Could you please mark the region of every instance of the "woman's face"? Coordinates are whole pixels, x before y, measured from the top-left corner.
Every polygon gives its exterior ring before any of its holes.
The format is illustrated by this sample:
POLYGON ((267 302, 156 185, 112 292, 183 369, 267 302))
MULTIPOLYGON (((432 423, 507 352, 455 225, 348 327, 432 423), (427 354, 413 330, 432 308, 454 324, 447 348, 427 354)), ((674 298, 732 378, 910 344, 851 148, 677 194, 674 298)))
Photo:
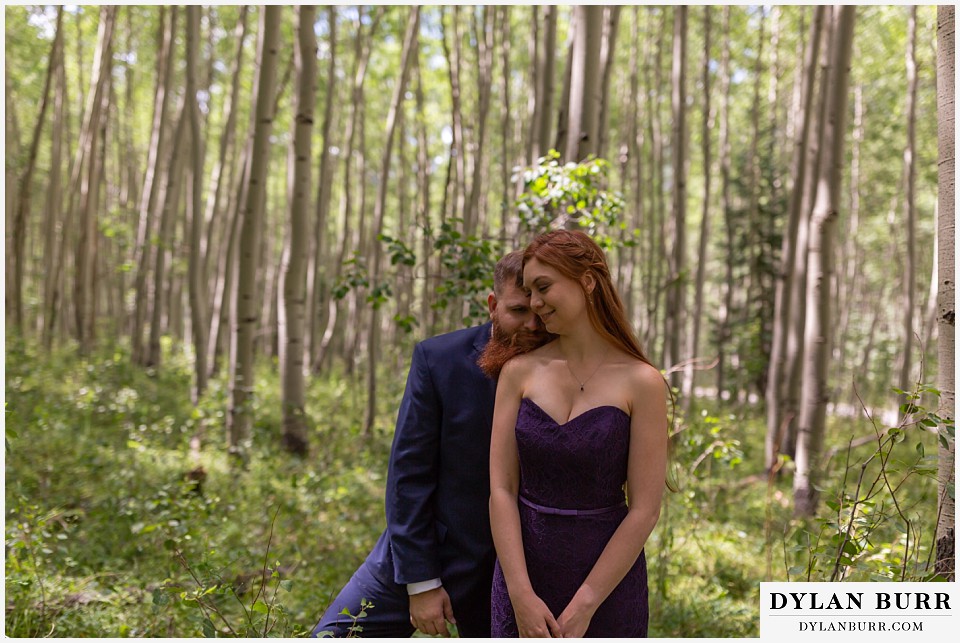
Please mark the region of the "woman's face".
POLYGON ((554 268, 534 258, 525 264, 523 275, 524 288, 530 291, 530 307, 540 318, 549 332, 560 334, 574 323, 582 319, 585 314, 585 299, 582 288, 578 282, 562 274, 554 268))

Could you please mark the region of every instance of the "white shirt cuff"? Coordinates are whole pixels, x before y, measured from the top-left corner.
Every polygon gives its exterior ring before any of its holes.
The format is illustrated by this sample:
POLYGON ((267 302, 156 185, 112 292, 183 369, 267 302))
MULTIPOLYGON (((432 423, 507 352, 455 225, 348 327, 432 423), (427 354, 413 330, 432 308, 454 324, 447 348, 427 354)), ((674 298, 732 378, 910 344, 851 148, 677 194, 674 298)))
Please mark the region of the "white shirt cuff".
POLYGON ((429 580, 407 584, 408 595, 415 595, 441 587, 442 585, 440 578, 435 578, 429 580))

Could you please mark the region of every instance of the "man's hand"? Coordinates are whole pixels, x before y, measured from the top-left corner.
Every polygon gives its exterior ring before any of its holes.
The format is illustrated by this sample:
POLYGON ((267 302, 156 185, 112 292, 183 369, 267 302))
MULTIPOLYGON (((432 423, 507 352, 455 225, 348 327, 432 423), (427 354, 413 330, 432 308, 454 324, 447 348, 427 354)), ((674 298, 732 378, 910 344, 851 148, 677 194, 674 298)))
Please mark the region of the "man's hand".
POLYGON ((445 636, 449 635, 446 625, 446 621, 456 624, 452 609, 452 605, 449 596, 443 587, 438 588, 410 596, 409 600, 410 606, 410 621, 412 625, 424 634, 445 636))

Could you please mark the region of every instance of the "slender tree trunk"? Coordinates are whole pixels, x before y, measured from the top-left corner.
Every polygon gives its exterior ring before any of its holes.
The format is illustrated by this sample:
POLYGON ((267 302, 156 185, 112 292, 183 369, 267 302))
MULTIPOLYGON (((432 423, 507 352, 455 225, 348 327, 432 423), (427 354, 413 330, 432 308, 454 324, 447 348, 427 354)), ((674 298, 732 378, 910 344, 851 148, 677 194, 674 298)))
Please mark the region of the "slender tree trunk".
POLYGON ((850 58, 856 7, 844 6, 839 8, 834 21, 829 92, 824 97, 828 102, 828 117, 823 140, 823 157, 819 178, 820 185, 812 216, 807 288, 808 305, 804 342, 806 346, 803 373, 803 399, 794 483, 794 507, 796 515, 807 516, 815 514, 818 498, 816 487, 819 462, 825 431, 826 407, 829 396, 827 376, 832 332, 831 281, 834 277, 833 247, 844 159, 843 152, 850 58))
POLYGON ((66 84, 64 65, 65 57, 62 45, 55 63, 56 81, 51 143, 51 164, 47 194, 46 216, 44 230, 44 252, 45 278, 43 282, 43 321, 42 330, 43 344, 47 351, 51 350, 55 321, 57 314, 57 300, 59 291, 57 279, 62 263, 57 243, 57 232, 63 233, 63 203, 61 183, 63 160, 63 134, 66 104, 64 91, 66 84))
POLYGON ((146 364, 146 356, 143 351, 143 330, 149 305, 147 288, 149 267, 153 246, 149 241, 158 199, 162 164, 165 157, 165 130, 168 119, 167 114, 174 61, 174 39, 178 7, 171 7, 169 22, 163 28, 165 7, 161 7, 161 18, 162 42, 158 58, 157 84, 155 93, 153 122, 145 172, 138 213, 139 222, 137 232, 134 261, 136 265, 134 319, 131 343, 133 363, 146 364))
POLYGON ((527 117, 528 129, 526 133, 524 162, 526 166, 532 166, 539 154, 538 135, 540 124, 540 119, 545 117, 539 112, 543 102, 543 79, 541 78, 542 52, 539 5, 532 5, 530 22, 531 32, 528 38, 529 84, 527 88, 527 117))
POLYGON ((26 164, 17 193, 18 202, 14 219, 13 234, 14 274, 13 292, 14 321, 17 332, 24 333, 23 306, 23 289, 25 277, 25 249, 28 217, 32 192, 31 184, 36 162, 43 125, 49 102, 50 90, 63 43, 63 6, 57 9, 54 41, 51 47, 38 115, 28 153, 26 164))
POLYGON ((733 287, 730 242, 730 211, 731 207, 730 186, 731 166, 729 125, 730 99, 730 7, 726 5, 723 9, 723 44, 720 68, 720 90, 722 99, 720 113, 719 145, 721 176, 721 209, 724 219, 727 242, 726 275, 723 283, 721 305, 718 318, 717 346, 718 350, 717 381, 717 393, 720 398, 727 387, 728 346, 731 335, 730 326, 733 287))
POLYGON ((232 397, 228 426, 228 442, 230 453, 246 460, 247 443, 250 437, 252 423, 253 365, 253 336, 257 326, 257 294, 254 290, 258 265, 255 258, 259 246, 266 181, 269 142, 274 116, 273 107, 281 15, 281 7, 268 6, 261 9, 257 57, 259 69, 253 93, 256 104, 256 122, 246 200, 244 204, 240 243, 240 256, 237 286, 237 348, 232 397))
POLYGON ((861 258, 861 246, 858 241, 860 222, 861 148, 864 136, 863 121, 864 108, 863 103, 863 86, 859 82, 854 90, 854 117, 850 169, 850 215, 847 229, 846 242, 842 253, 843 263, 842 287, 838 305, 840 312, 839 329, 840 337, 836 353, 836 360, 839 365, 847 365, 846 356, 850 325, 850 321, 860 289, 861 275, 859 270, 861 258))
MULTIPOLYGON (((221 207, 221 197, 225 183, 229 183, 231 179, 230 165, 227 161, 228 153, 234 146, 240 87, 240 80, 247 29, 248 6, 242 4, 234 33, 237 45, 230 72, 231 89, 222 109, 226 116, 224 126, 220 137, 217 161, 211 172, 203 221, 207 228, 207 239, 203 262, 203 274, 211 277, 209 283, 211 292, 219 292, 224 275, 217 269, 211 275, 209 269, 209 260, 213 246, 214 222, 226 210, 221 207)), ((219 305, 215 303, 211 308, 204 323, 206 328, 207 344, 205 348, 208 373, 214 370, 215 350, 219 326, 219 305)), ((231 233, 231 227, 228 223, 223 229, 223 237, 218 245, 217 260, 218 268, 226 251, 231 233)), ((230 222, 234 217, 226 217, 230 222)))
MULTIPOLYGON (((711 133, 713 124, 711 114, 710 89, 711 8, 708 4, 704 9, 704 58, 702 72, 703 94, 704 98, 701 137, 704 182, 701 224, 698 255, 696 259, 697 265, 694 306, 692 316, 692 329, 688 335, 687 350, 688 359, 698 358, 699 354, 699 340, 703 310, 703 296, 709 244, 710 222, 709 216, 711 193, 711 133)), ((691 361, 684 370, 682 397, 687 410, 693 397, 694 369, 691 361)))
MULTIPOLYGON (((359 26, 354 43, 354 71, 351 95, 351 116, 347 123, 344 135, 345 144, 343 186, 340 197, 341 243, 332 283, 339 283, 343 268, 351 250, 361 251, 352 242, 354 237, 352 216, 353 208, 353 175, 354 163, 359 159, 354 159, 357 147, 357 133, 360 128, 363 98, 363 89, 371 51, 372 40, 384 11, 384 7, 379 6, 366 33, 359 26)), ((321 342, 317 363, 322 364, 332 341, 338 337, 342 339, 345 332, 345 316, 340 314, 340 302, 331 299, 330 308, 330 320, 321 342)), ((355 305, 355 298, 348 297, 348 304, 355 305)), ((352 355, 348 364, 352 364, 352 355)))
POLYGON ((642 317, 635 309, 635 303, 639 298, 634 295, 640 289, 634 280, 636 259, 636 242, 626 246, 627 239, 636 241, 643 222, 643 198, 641 186, 642 182, 640 151, 642 148, 639 125, 640 112, 639 75, 640 38, 639 33, 639 8, 634 6, 632 13, 629 66, 629 81, 624 90, 623 111, 627 116, 626 126, 622 130, 619 158, 621 169, 621 193, 630 196, 632 203, 629 218, 621 232, 621 241, 623 245, 618 257, 617 275, 621 290, 624 294, 624 307, 638 333, 642 336, 642 317))
POLYGON ((797 247, 793 272, 794 284, 790 303, 791 319, 784 368, 785 376, 782 417, 785 430, 779 451, 795 459, 797 449, 802 388, 802 373, 805 356, 805 331, 807 311, 808 256, 812 205, 817 195, 823 147, 822 143, 827 120, 827 102, 821 98, 827 94, 831 77, 829 73, 833 34, 832 24, 834 8, 825 8, 824 25, 822 36, 825 40, 820 50, 820 83, 816 100, 817 108, 814 135, 809 137, 803 190, 800 209, 801 214, 797 236, 797 247))
MULTIPOLYGON (((475 37, 478 49, 477 53, 478 103, 476 151, 473 157, 473 169, 469 199, 465 216, 464 230, 467 237, 483 230, 480 220, 480 200, 483 189, 482 172, 484 168, 484 149, 486 141, 487 124, 492 86, 492 76, 494 41, 494 7, 487 6, 482 9, 483 17, 482 25, 475 23, 475 37)), ((477 14, 473 13, 475 19, 477 14)))
MULTIPOLYGON (((568 137, 563 159, 577 163, 598 152, 599 121, 602 85, 601 75, 594 72, 600 68, 600 55, 601 51, 604 9, 600 5, 575 6, 577 29, 574 37, 569 98, 567 117, 567 127, 568 137)), ((572 218, 567 225, 577 225, 572 218)))
POLYGON ((555 144, 552 147, 563 157, 568 145, 569 107, 571 92, 571 86, 574 55, 578 29, 584 29, 583 24, 577 24, 580 12, 573 10, 570 15, 570 20, 568 28, 567 48, 567 57, 564 75, 564 82, 559 103, 555 144))
POLYGON ((555 74, 557 23, 557 5, 544 5, 543 10, 543 40, 538 52, 536 81, 537 85, 536 94, 536 127, 531 135, 535 142, 532 157, 529 162, 534 163, 540 157, 545 155, 551 147, 551 126, 553 111, 553 96, 555 89, 555 74))
POLYGON ((161 212, 159 238, 156 253, 154 273, 154 292, 146 367, 159 367, 161 358, 161 347, 160 338, 163 331, 168 325, 164 323, 164 310, 172 313, 168 317, 177 318, 169 308, 176 302, 172 286, 167 291, 169 298, 164 296, 164 284, 168 282, 167 267, 167 254, 172 255, 177 211, 179 207, 182 173, 184 167, 182 148, 187 132, 187 99, 185 96, 178 111, 177 123, 170 156, 167 165, 167 186, 159 208, 161 212), (170 302, 165 306, 164 301, 170 302))
POLYGON ((74 168, 76 179, 72 181, 72 186, 79 186, 80 205, 79 209, 80 233, 77 249, 77 269, 75 287, 75 304, 77 331, 81 352, 86 355, 91 350, 94 336, 95 286, 95 277, 97 230, 96 194, 100 180, 100 165, 97 160, 97 149, 96 142, 100 126, 101 105, 110 80, 111 58, 110 51, 116 19, 117 7, 101 7, 97 47, 95 53, 90 87, 86 104, 84 123, 81 132, 81 144, 78 149, 78 158, 74 168), (81 172, 83 164, 82 159, 87 159, 87 173, 81 172))
POLYGON ((328 9, 328 47, 329 57, 327 70, 323 120, 321 128, 322 144, 319 161, 319 172, 316 202, 316 223, 314 233, 314 250, 310 304, 308 315, 310 321, 309 352, 311 368, 316 371, 319 366, 321 339, 329 323, 330 294, 331 290, 328 277, 327 242, 327 229, 329 222, 334 163, 331 159, 332 135, 334 116, 334 98, 337 92, 336 58, 337 36, 337 17, 336 8, 332 6, 328 9))
MULTIPOLYGON (((686 68, 687 6, 682 5, 675 7, 674 22, 672 83, 672 103, 673 125, 672 139, 673 153, 673 204, 674 242, 672 253, 670 285, 667 294, 667 317, 670 331, 665 339, 669 342, 669 352, 668 367, 674 367, 681 362, 681 337, 685 329, 686 257, 686 177, 685 167, 686 155, 686 68)), ((670 378, 672 386, 680 388, 682 372, 675 369, 670 378)))
POLYGON ((938 123, 938 178, 939 200, 938 233, 939 242, 938 263, 938 274, 942 275, 938 296, 938 387, 941 392, 940 415, 945 419, 939 428, 941 438, 938 447, 938 508, 936 572, 949 581, 955 580, 955 499, 953 493, 955 481, 955 438, 946 426, 953 427, 955 414, 955 285, 953 278, 955 265, 955 6, 943 5, 937 8, 937 101, 938 123))
POLYGON ((421 241, 421 258, 424 277, 422 281, 420 326, 424 334, 428 336, 433 333, 435 314, 431 304, 431 295, 439 285, 439 266, 434 263, 431 239, 433 227, 430 218, 430 193, 429 156, 424 99, 422 68, 419 47, 413 62, 416 67, 417 80, 416 93, 417 177, 418 194, 417 217, 422 234, 421 241))
POLYGON ((299 455, 306 454, 308 446, 305 406, 304 339, 306 304, 306 273, 309 229, 308 219, 312 149, 311 140, 313 128, 316 78, 317 40, 314 31, 316 7, 302 4, 298 9, 298 46, 294 49, 296 76, 298 83, 293 131, 293 167, 287 170, 293 175, 292 186, 293 190, 286 264, 283 274, 283 322, 280 326, 280 364, 282 376, 283 426, 282 444, 286 450, 299 455))
POLYGON ((785 374, 787 341, 792 312, 793 288, 806 286, 798 280, 796 261, 803 194, 806 181, 806 161, 815 87, 816 66, 823 23, 824 7, 815 7, 806 56, 802 72, 803 78, 800 125, 794 147, 791 174, 794 178, 790 199, 787 229, 783 239, 782 249, 781 272, 775 292, 775 317, 769 379, 766 391, 767 417, 767 428, 765 444, 765 466, 768 471, 773 465, 783 437, 782 424, 784 420, 782 408, 784 394, 783 385, 785 374))
POLYGON ((599 64, 602 71, 600 95, 600 101, 597 130, 598 134, 596 152, 602 158, 608 158, 607 149, 608 142, 607 125, 610 100, 609 95, 610 80, 614 65, 621 7, 617 5, 606 6, 604 11, 605 15, 599 64))
POLYGON ((454 6, 450 19, 451 44, 447 42, 447 26, 443 25, 442 43, 447 61, 451 91, 452 119, 452 140, 450 150, 450 162, 455 173, 451 183, 453 192, 448 202, 452 209, 444 214, 450 219, 464 216, 464 208, 466 173, 464 131, 462 119, 461 92, 461 77, 462 53, 459 12, 459 6, 454 6))
POLYGON ((500 31, 502 35, 501 50, 502 105, 501 114, 501 138, 500 163, 501 173, 500 180, 501 184, 500 223, 500 250, 503 255, 508 251, 507 242, 509 224, 511 220, 510 214, 513 209, 510 202, 510 169, 513 164, 513 157, 510 151, 510 139, 511 113, 512 109, 510 84, 511 72, 510 62, 511 46, 511 18, 509 6, 503 6, 500 10, 500 31))
MULTIPOLYGON (((417 47, 420 18, 420 6, 413 6, 410 12, 402 48, 400 74, 394 89, 387 118, 384 148, 381 164, 377 199, 375 203, 373 256, 370 282, 372 288, 380 290, 382 246, 378 239, 383 229, 392 152, 397 116, 401 108, 412 58, 417 47)), ((383 303, 376 292, 372 304, 368 344, 368 390, 366 416, 364 427, 365 437, 371 437, 373 433, 373 425, 376 418, 376 402, 377 388, 376 367, 379 356, 380 324, 379 312, 383 303)))
POLYGON ((203 239, 204 218, 202 214, 203 202, 203 174, 204 154, 200 118, 200 106, 197 99, 197 65, 200 58, 200 7, 196 5, 187 6, 186 71, 186 91, 187 95, 186 114, 190 130, 192 191, 188 200, 191 226, 190 235, 190 253, 188 282, 191 314, 191 331, 195 352, 195 402, 199 401, 207 386, 207 332, 208 328, 206 262, 207 249, 203 239))
MULTIPOLYGON (((916 311, 916 215, 915 211, 916 169, 915 157, 916 153, 915 133, 916 123, 917 68, 916 53, 917 8, 914 4, 908 11, 906 63, 907 101, 906 109, 907 125, 907 140, 903 155, 904 209, 904 227, 906 231, 906 260, 902 276, 903 280, 902 301, 902 358, 899 376, 899 387, 905 391, 910 391, 915 387, 916 379, 912 373, 914 338, 914 322, 916 311)), ((901 396, 900 405, 907 401, 906 396, 901 396)))

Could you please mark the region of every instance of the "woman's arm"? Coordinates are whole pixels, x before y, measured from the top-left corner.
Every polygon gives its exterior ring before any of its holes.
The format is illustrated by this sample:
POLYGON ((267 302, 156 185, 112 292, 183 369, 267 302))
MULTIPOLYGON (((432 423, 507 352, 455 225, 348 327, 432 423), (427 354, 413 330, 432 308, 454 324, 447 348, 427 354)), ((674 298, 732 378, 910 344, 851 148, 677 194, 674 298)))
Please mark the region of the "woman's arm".
POLYGON ((520 476, 519 460, 515 434, 516 422, 523 391, 524 358, 515 358, 505 365, 499 376, 493 422, 490 455, 490 481, 491 485, 490 506, 491 529, 494 543, 514 611, 521 637, 560 637, 560 628, 547 607, 536 595, 529 580, 524 554, 517 500, 520 476))
POLYGON ((668 438, 665 382, 657 369, 645 364, 639 364, 632 375, 631 421, 627 479, 629 495, 629 509, 627 515, 614 533, 590 573, 558 620, 566 637, 582 637, 596 610, 617 586, 635 563, 659 517, 662 493, 665 486, 668 438))

